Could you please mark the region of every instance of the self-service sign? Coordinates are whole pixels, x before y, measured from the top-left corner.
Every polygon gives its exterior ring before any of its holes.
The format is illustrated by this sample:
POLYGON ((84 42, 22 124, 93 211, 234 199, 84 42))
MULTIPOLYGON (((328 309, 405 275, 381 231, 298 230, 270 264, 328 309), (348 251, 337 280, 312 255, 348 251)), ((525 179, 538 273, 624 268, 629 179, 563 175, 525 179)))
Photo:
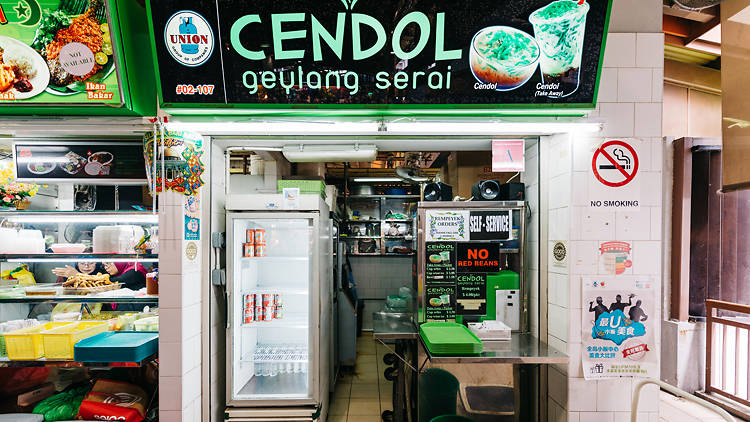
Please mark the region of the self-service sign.
POLYGON ((500 259, 499 243, 494 243, 465 242, 467 243, 457 243, 457 273, 492 273, 500 271, 499 257, 500 259))
POLYGON ((590 177, 588 181, 589 207, 595 209, 611 209, 638 208, 641 191, 639 176, 640 159, 637 147, 639 141, 614 139, 607 140, 595 148, 592 153, 590 171, 590 177))
POLYGON ((512 210, 500 210, 496 211, 470 211, 469 224, 470 240, 509 240, 511 236, 512 222, 512 210))

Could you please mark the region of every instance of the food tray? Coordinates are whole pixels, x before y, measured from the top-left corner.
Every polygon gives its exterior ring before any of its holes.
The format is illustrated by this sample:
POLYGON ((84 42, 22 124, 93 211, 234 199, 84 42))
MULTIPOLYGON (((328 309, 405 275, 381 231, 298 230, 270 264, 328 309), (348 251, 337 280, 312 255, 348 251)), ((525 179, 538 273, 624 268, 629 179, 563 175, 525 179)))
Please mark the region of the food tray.
POLYGON ((73 324, 69 322, 52 322, 41 325, 9 332, 4 334, 8 356, 9 360, 36 360, 44 356, 44 348, 42 340, 42 336, 43 332, 60 327, 73 324))
POLYGON ((88 295, 93 294, 120 289, 122 287, 122 283, 112 283, 112 284, 94 287, 72 288, 74 287, 64 287, 63 294, 68 295, 88 295))
POLYGON ((477 355, 482 353, 483 349, 482 341, 466 327, 461 324, 450 322, 429 322, 420 325, 420 334, 430 352, 434 355, 477 355))
POLYGON ((108 321, 88 321, 84 322, 77 322, 69 325, 46 331, 42 333, 42 340, 46 359, 73 359, 74 355, 74 346, 81 340, 109 330, 111 329, 112 323, 108 321))
POLYGON ((141 362, 151 356, 158 352, 158 333, 148 332, 105 332, 83 340, 77 343, 74 348, 74 358, 76 362, 141 362))
POLYGON ((60 294, 60 285, 56 284, 39 284, 25 287, 25 296, 55 296, 60 294))

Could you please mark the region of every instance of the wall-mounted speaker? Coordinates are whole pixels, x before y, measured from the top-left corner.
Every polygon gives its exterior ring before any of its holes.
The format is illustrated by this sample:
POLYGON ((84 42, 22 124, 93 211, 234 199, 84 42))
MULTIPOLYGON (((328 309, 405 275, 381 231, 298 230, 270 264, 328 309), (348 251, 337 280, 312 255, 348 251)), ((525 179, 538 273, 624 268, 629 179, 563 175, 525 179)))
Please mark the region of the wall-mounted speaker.
POLYGON ((452 186, 439 182, 432 182, 425 184, 423 192, 423 201, 452 201, 452 186))
POLYGON ((506 201, 521 201, 525 200, 525 187, 524 183, 515 182, 511 182, 500 185, 500 191, 499 200, 506 201))
POLYGON ((500 186, 501 186, 499 182, 495 180, 482 180, 472 186, 472 192, 473 200, 478 201, 499 201, 500 186))

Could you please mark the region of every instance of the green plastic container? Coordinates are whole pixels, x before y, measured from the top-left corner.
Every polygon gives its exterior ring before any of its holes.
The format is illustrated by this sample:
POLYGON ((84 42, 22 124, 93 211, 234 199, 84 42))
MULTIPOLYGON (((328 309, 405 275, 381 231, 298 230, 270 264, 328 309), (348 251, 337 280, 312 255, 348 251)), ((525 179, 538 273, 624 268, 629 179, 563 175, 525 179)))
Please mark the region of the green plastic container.
POLYGON ((419 388, 418 392, 419 398, 419 422, 429 422, 440 416, 449 415, 455 415, 457 408, 457 404, 459 388, 459 381, 454 375, 447 371, 439 368, 429 368, 419 375, 419 388))
POLYGON ((457 415, 442 415, 444 416, 439 416, 432 419, 430 422, 475 422, 474 419, 457 415))
POLYGON ((420 325, 420 334, 426 346, 432 355, 447 355, 451 356, 462 355, 474 355, 481 354, 483 350, 483 345, 480 339, 466 327, 461 324, 450 322, 428 322, 420 325))
POLYGON ((496 290, 520 290, 520 278, 518 273, 508 270, 504 270, 497 273, 487 275, 487 292, 486 296, 487 304, 486 308, 487 312, 485 316, 480 317, 480 321, 496 319, 496 290))
POLYGON ((326 197, 325 188, 325 184, 323 181, 315 180, 277 180, 277 192, 282 193, 284 188, 299 188, 301 194, 319 194, 324 200, 326 197))

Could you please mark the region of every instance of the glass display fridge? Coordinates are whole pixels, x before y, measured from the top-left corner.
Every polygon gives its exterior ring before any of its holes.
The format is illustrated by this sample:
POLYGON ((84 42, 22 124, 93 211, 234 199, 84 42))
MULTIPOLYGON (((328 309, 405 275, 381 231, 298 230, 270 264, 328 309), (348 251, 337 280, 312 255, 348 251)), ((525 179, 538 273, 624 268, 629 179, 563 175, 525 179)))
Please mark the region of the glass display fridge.
POLYGON ((331 229, 327 205, 314 195, 301 195, 314 197, 303 201, 300 208, 288 211, 227 211, 227 296, 228 300, 227 357, 227 413, 229 420, 247 421, 274 420, 286 421, 311 420, 325 414, 328 399, 331 350, 328 339, 332 337, 332 298, 331 229))

